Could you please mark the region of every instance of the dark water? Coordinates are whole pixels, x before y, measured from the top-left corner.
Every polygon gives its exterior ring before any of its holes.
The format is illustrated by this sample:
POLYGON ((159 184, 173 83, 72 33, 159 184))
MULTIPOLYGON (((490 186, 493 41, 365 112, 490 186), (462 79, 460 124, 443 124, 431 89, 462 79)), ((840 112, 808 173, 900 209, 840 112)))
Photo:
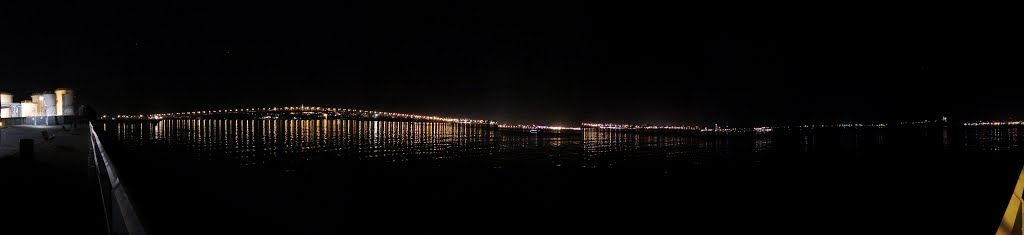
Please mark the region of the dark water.
POLYGON ((104 140, 151 232, 158 234, 237 233, 377 233, 501 233, 581 233, 604 232, 627 233, 715 233, 778 232, 811 234, 834 233, 912 233, 961 231, 973 234, 994 233, 1022 164, 1020 128, 906 128, 823 130, 781 130, 768 135, 705 136, 659 133, 587 131, 581 134, 541 135, 498 131, 490 128, 460 124, 334 120, 167 120, 156 123, 108 123, 100 125, 104 140))

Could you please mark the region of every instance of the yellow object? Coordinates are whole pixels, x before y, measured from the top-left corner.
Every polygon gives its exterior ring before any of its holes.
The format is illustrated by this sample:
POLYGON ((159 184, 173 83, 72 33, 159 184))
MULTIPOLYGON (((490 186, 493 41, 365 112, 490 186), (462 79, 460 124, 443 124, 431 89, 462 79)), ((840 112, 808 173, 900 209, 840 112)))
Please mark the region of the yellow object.
POLYGON ((1024 194, 1024 169, 1022 169, 1006 210, 998 228, 997 227, 996 235, 1015 235, 1024 234, 1024 224, 1022 224, 1021 219, 1024 218, 1021 213, 1024 213, 1024 199, 1022 199, 1022 194, 1024 194))

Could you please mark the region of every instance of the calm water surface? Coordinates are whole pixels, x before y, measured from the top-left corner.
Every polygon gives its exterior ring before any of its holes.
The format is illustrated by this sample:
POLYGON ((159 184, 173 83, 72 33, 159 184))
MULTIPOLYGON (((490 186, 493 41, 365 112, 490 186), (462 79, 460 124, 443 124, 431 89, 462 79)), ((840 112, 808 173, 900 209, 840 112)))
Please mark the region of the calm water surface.
POLYGON ((1010 194, 1005 184, 1011 184, 1021 166, 1022 134, 1018 128, 908 128, 780 131, 767 135, 700 136, 696 135, 589 130, 578 134, 534 134, 500 131, 492 128, 461 124, 340 120, 167 120, 156 123, 106 123, 98 126, 149 227, 157 233, 529 233, 633 232, 652 233, 656 231, 737 233, 752 231, 808 233, 827 231, 885 231, 919 232, 937 228, 922 225, 944 225, 945 232, 954 229, 990 233, 1010 194))

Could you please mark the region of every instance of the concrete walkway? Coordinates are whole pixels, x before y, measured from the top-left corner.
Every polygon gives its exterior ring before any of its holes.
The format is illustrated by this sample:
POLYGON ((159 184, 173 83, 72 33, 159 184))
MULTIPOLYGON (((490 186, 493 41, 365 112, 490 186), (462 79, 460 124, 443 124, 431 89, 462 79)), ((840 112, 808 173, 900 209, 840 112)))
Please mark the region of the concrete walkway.
POLYGON ((0 226, 0 234, 106 234, 106 226, 94 169, 89 168, 90 151, 89 130, 81 127, 74 131, 64 130, 59 126, 44 127, 38 126, 11 126, 0 130, 0 186, 0 226), (35 161, 22 161, 17 158, 19 139, 34 139, 35 161), (41 131, 46 131, 56 136, 52 141, 44 141, 41 131))

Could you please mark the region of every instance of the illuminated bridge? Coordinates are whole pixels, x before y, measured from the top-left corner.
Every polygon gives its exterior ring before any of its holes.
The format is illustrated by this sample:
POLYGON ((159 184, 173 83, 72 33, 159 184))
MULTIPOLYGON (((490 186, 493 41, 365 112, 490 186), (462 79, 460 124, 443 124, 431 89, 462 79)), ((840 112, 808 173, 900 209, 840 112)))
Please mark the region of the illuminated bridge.
MULTIPOLYGON (((340 108, 330 108, 310 106, 288 106, 285 107, 246 108, 149 114, 139 115, 105 115, 99 118, 105 120, 129 121, 133 120, 144 121, 155 121, 167 119, 178 119, 229 118, 283 120, 296 119, 343 119, 391 121, 415 121, 438 122, 480 125, 485 125, 508 130, 518 130, 534 132, 567 133, 578 133, 586 129, 612 131, 706 132, 699 127, 695 126, 664 126, 613 124, 583 123, 578 126, 517 125, 513 124, 500 124, 496 121, 492 120, 447 117, 354 109, 340 108)), ((713 132, 731 132, 736 128, 715 128, 713 132)), ((760 133, 766 131, 756 131, 760 133)))
POLYGON ((303 106, 251 108, 181 112, 138 115, 105 115, 100 118, 106 120, 151 120, 174 119, 217 118, 227 117, 265 119, 299 119, 322 118, 342 118, 376 120, 398 120, 443 122, 486 125, 497 125, 497 121, 475 119, 442 117, 436 116, 387 112, 352 109, 303 106))

